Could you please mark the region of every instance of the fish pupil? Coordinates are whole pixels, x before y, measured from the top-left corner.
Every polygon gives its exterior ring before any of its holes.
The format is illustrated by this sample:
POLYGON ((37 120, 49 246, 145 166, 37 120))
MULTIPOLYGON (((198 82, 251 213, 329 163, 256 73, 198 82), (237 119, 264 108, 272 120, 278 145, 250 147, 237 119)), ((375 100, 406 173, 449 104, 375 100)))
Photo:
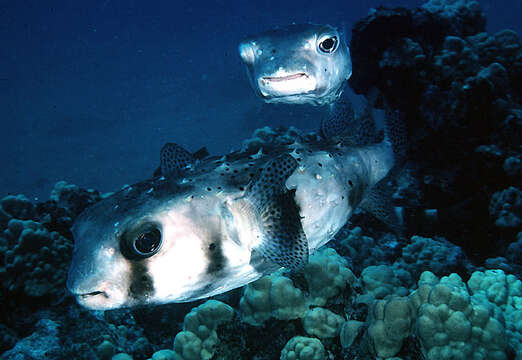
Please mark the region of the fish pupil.
POLYGON ((137 252, 143 255, 153 253, 158 249, 161 243, 161 232, 157 229, 153 229, 138 235, 135 241, 134 246, 137 252))
POLYGON ((332 37, 324 40, 319 44, 319 47, 323 52, 330 53, 334 51, 336 46, 337 40, 337 38, 336 37, 332 37))

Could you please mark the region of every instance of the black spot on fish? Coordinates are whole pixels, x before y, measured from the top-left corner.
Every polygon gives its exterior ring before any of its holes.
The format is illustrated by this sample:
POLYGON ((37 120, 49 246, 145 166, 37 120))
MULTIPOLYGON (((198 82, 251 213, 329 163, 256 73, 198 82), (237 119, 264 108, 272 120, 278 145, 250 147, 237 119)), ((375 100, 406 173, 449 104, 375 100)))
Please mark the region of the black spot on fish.
POLYGON ((223 250, 221 246, 221 240, 218 236, 214 236, 217 238, 208 245, 208 250, 206 254, 208 261, 208 265, 206 271, 207 274, 212 274, 218 272, 224 268, 226 260, 225 256, 223 254, 223 250))
POLYGON ((128 296, 138 301, 143 301, 154 293, 154 288, 152 279, 149 274, 146 264, 142 261, 130 261, 130 284, 128 292, 128 296))

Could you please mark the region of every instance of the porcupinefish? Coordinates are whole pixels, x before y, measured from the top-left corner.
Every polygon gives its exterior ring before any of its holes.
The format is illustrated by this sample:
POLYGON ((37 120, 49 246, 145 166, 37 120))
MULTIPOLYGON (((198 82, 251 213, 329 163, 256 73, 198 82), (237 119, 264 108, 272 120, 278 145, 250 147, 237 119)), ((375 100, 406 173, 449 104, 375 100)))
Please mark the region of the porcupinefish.
POLYGON ((197 159, 178 145, 168 144, 161 150, 161 175, 125 188, 86 209, 75 221, 72 230, 75 243, 67 284, 81 305, 91 309, 105 309, 174 302, 185 302, 216 295, 247 284, 282 267, 296 269, 307 263, 309 255, 330 240, 344 226, 356 207, 361 206, 384 218, 390 203, 379 199, 379 188, 396 162, 402 147, 396 117, 388 116, 387 134, 383 142, 357 146, 329 141, 318 136, 298 136, 293 144, 268 146, 262 151, 254 152, 237 151, 219 158, 209 156, 197 159))
POLYGON ((250 36, 239 44, 238 48, 240 56, 247 68, 247 72, 252 86, 258 95, 268 103, 280 103, 321 105, 332 103, 339 98, 346 82, 351 76, 352 68, 349 49, 345 42, 344 36, 336 29, 329 25, 303 24, 295 24, 264 32, 254 36, 250 36))

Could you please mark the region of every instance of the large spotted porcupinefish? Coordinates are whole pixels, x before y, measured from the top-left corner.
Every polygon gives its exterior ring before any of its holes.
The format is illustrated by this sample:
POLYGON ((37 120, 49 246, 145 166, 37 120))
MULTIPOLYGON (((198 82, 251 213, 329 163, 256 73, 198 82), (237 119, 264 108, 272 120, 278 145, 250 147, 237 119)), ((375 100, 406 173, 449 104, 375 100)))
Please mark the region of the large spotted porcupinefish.
MULTIPOLYGON (((383 218, 391 219, 390 202, 379 198, 380 187, 403 152, 399 125, 396 116, 388 115, 384 141, 361 146, 374 136, 369 133, 332 140, 317 136, 298 136, 293 144, 285 145, 274 144, 259 152, 237 151, 221 157, 195 156, 176 144, 166 144, 161 153, 161 174, 151 179, 129 186, 86 209, 76 220, 72 229, 75 244, 67 285, 80 304, 91 309, 108 309, 130 306, 190 301, 215 295, 242 286, 282 267, 294 269, 306 264, 310 254, 333 238, 350 217, 356 207, 362 206, 383 218)), ((339 127, 339 119, 333 119, 330 130, 328 121, 322 125, 322 133, 335 133, 339 127)), ((350 119, 349 128, 354 129, 354 120, 350 119)))
POLYGON ((240 43, 238 48, 240 56, 247 68, 247 72, 252 86, 258 95, 269 103, 309 104, 316 105, 330 104, 336 101, 342 93, 345 84, 352 74, 352 68, 350 54, 343 35, 336 29, 329 25, 301 24, 283 27, 271 30, 249 37, 240 43))

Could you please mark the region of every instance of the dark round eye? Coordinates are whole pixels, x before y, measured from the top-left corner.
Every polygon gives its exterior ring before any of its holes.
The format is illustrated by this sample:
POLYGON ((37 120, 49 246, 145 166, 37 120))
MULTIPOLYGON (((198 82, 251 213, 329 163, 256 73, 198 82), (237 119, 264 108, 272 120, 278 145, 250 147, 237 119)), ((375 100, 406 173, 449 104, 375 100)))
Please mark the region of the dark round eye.
POLYGON ((133 243, 133 247, 137 254, 144 256, 150 256, 155 253, 156 253, 159 248, 161 244, 161 235, 160 231, 156 228, 148 230, 137 235, 133 243))
POLYGON ((338 43, 338 39, 337 36, 333 36, 323 39, 319 44, 319 48, 322 52, 327 53, 331 53, 335 51, 337 47, 338 43))
POLYGON ((158 252, 162 243, 162 234, 156 223, 155 224, 148 223, 126 232, 122 235, 121 242, 121 253, 127 258, 133 260, 138 260, 150 257, 158 252))

